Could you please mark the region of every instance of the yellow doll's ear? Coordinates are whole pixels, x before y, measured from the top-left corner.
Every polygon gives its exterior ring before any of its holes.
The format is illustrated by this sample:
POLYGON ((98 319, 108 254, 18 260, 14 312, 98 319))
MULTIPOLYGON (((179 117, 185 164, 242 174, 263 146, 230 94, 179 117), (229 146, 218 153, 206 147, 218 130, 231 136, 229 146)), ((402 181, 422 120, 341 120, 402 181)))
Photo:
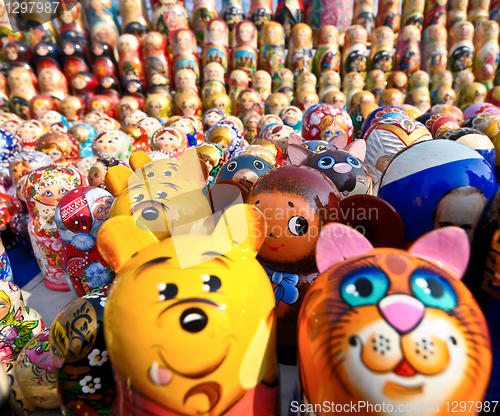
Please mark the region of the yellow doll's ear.
POLYGON ((184 179, 189 180, 195 183, 199 188, 203 188, 206 183, 207 170, 202 167, 202 165, 206 165, 199 159, 196 149, 192 148, 185 151, 179 159, 180 165, 176 175, 176 179, 184 179))
POLYGON ((139 169, 143 167, 147 164, 153 161, 152 159, 146 152, 142 151, 137 151, 133 153, 132 154, 130 158, 129 163, 131 167, 134 172, 139 169))
MULTIPOLYGON (((246 204, 238 204, 230 207, 224 212, 217 225, 213 234, 217 234, 224 237, 228 236, 233 245, 233 249, 241 245, 250 250, 248 254, 254 257, 256 256, 267 235, 267 224, 263 214, 257 207, 246 204)), ((231 258, 231 253, 226 254, 231 258)))
POLYGON ((130 177, 134 172, 126 166, 118 165, 110 168, 107 172, 105 178, 105 184, 108 191, 115 197, 121 194, 128 186, 130 177))
POLYGON ((124 215, 111 218, 104 222, 98 234, 97 245, 99 251, 107 263, 117 272, 123 267, 134 254, 149 246, 158 242, 157 238, 149 231, 139 229, 136 225, 133 217, 127 215, 124 215))

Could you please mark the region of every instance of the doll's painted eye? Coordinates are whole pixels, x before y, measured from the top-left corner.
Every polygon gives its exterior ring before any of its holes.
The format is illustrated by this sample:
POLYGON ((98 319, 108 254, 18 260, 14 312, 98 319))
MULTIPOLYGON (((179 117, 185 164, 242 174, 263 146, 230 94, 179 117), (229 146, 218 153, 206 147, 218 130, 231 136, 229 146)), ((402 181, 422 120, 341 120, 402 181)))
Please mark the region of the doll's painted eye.
POLYGON ((166 192, 162 191, 158 191, 156 195, 156 198, 159 199, 166 199, 168 195, 167 194, 166 192))
POLYGON ((227 167, 227 171, 231 172, 235 170, 236 170, 236 169, 238 165, 239 164, 235 161, 233 161, 229 163, 227 167))
POLYGON ((318 167, 322 169, 327 169, 332 168, 335 164, 336 162, 334 158, 330 156, 323 156, 318 162, 318 167))
POLYGON ((354 307, 366 305, 371 305, 375 304, 382 299, 385 295, 389 286, 389 280, 385 273, 378 269, 374 268, 363 268, 365 269, 358 270, 347 276, 342 283, 340 291, 342 297, 350 306, 354 307))
POLYGON ((148 172, 146 175, 147 179, 148 178, 154 177, 154 172, 148 172))
POLYGON ((427 306, 442 309, 446 311, 450 311, 456 307, 457 303, 457 297, 452 287, 444 278, 429 270, 420 269, 415 271, 410 278, 412 291, 419 300, 427 306))
POLYGON ((54 194, 50 191, 46 191, 44 194, 44 196, 48 197, 52 197, 53 195, 54 194))
POLYGON ((205 274, 201 276, 201 278, 204 283, 203 284, 202 289, 207 292, 215 292, 217 291, 221 288, 222 284, 220 278, 214 275, 209 275, 205 274))
POLYGON ((97 174, 96 172, 94 175, 95 178, 98 178, 99 176, 98 172, 97 174))
POLYGON ((63 195, 67 193, 67 190, 63 189, 60 189, 59 192, 59 194, 63 195))
POLYGON ((172 175, 172 172, 165 170, 164 171, 163 175, 169 177, 172 175))
POLYGON ((304 217, 300 216, 294 216, 289 219, 288 224, 289 231, 294 235, 297 236, 301 236, 306 234, 308 230, 309 226, 308 222, 304 217))
POLYGON ((168 300, 172 299, 176 297, 178 293, 178 288, 175 284, 167 283, 169 284, 161 283, 157 285, 157 289, 159 292, 159 300, 162 301, 168 300))
POLYGON ((321 152, 322 151, 328 150, 329 148, 327 146, 321 145, 319 147, 318 145, 317 151, 321 152))
POLYGON ((254 166, 257 170, 263 170, 265 166, 264 166, 263 162, 257 160, 253 162, 254 166))
POLYGON ((133 203, 136 203, 142 201, 144 199, 144 195, 142 194, 135 194, 133 199, 133 203))
POLYGON ((361 165, 360 161, 356 159, 356 158, 352 156, 348 156, 346 159, 347 163, 353 167, 356 168, 360 168, 361 166, 361 165))

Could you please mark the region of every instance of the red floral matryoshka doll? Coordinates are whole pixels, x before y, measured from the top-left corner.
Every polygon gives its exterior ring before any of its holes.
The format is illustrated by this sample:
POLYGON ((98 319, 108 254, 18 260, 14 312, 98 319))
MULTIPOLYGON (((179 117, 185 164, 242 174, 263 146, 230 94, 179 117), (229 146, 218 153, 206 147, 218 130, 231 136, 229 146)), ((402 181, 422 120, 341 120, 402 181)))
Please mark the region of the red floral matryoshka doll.
POLYGON ((58 204, 55 214, 55 220, 62 243, 62 268, 74 294, 78 297, 90 294, 92 290, 102 285, 111 283, 114 277, 114 272, 103 260, 97 248, 97 235, 103 223, 107 220, 114 197, 104 189, 92 186, 74 189, 66 194, 58 204))
POLYGON ((86 104, 95 95, 99 84, 98 80, 96 76, 90 72, 78 72, 72 76, 70 82, 72 90, 74 95, 82 99, 86 104))
POLYGON ((134 35, 128 34, 124 34, 119 37, 117 44, 119 56, 119 72, 122 84, 125 84, 127 80, 136 79, 144 82, 143 69, 139 40, 134 35))
POLYGON ((259 208, 266 218, 268 228, 266 237, 257 258, 266 270, 273 286, 278 320, 278 348, 280 362, 294 363, 296 350, 296 331, 298 315, 302 301, 317 274, 315 263, 315 245, 322 228, 337 218, 341 197, 339 192, 331 180, 315 169, 303 166, 287 165, 270 171, 258 179, 252 188, 246 202, 259 208))
POLYGON ((110 45, 104 42, 97 41, 93 43, 92 50, 93 57, 92 70, 93 74, 99 79, 107 75, 115 77, 118 77, 118 73, 113 50, 110 45))
POLYGON ((35 146, 35 150, 48 154, 54 162, 52 163, 63 164, 74 164, 80 159, 79 142, 70 135, 63 132, 57 131, 46 133, 37 139, 35 146))
POLYGON ((78 187, 87 186, 87 179, 75 167, 58 165, 51 165, 35 170, 28 175, 24 184, 23 192, 30 216, 28 227, 30 237, 34 252, 45 279, 46 286, 52 290, 65 291, 69 290, 62 268, 62 245, 54 219, 57 204, 68 192, 78 187))
POLYGON ((305 116, 302 125, 302 137, 306 140, 324 140, 334 145, 336 148, 341 150, 353 140, 353 126, 352 121, 349 115, 345 110, 330 104, 320 104, 308 112, 305 116))
POLYGON ((153 76, 157 74, 164 75, 168 81, 166 86, 171 85, 171 64, 166 50, 167 44, 167 40, 161 33, 154 31, 147 33, 143 45, 145 60, 145 66, 147 79, 149 84, 153 84, 153 76))

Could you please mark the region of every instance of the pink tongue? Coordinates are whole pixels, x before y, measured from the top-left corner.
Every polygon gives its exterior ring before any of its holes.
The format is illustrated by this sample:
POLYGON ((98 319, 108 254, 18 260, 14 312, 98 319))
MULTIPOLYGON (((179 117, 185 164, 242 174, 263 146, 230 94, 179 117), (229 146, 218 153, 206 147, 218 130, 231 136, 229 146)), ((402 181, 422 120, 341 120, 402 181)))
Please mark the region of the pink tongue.
POLYGON ((149 372, 150 377, 154 383, 160 385, 164 385, 168 384, 171 380, 172 376, 171 372, 168 369, 153 365, 150 369, 149 372))

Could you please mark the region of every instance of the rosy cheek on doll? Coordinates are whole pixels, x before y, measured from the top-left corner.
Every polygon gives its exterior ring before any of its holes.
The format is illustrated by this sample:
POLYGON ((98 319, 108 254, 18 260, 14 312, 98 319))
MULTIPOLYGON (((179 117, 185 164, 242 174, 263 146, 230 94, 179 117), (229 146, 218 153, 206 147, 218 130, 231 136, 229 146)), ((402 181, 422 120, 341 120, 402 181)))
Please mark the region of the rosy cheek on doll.
POLYGON ((61 159, 62 153, 59 151, 55 149, 53 149, 49 151, 48 154, 54 162, 58 161, 61 159))
POLYGON ((58 202, 67 194, 68 190, 61 186, 57 185, 52 185, 42 190, 40 198, 40 202, 46 205, 51 206, 57 206, 58 202))

